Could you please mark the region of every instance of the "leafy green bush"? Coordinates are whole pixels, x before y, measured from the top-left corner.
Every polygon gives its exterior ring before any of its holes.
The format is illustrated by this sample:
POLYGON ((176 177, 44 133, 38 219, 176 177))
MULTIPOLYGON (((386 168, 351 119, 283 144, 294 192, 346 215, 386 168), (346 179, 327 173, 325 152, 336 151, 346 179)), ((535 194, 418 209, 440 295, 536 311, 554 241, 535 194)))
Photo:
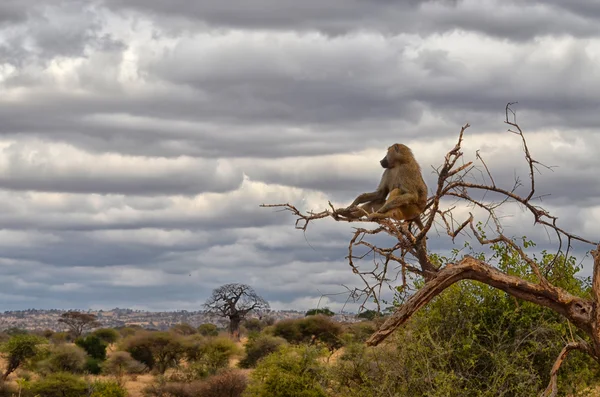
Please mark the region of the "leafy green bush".
POLYGON ((73 345, 57 345, 52 347, 47 358, 39 363, 40 372, 45 374, 59 372, 82 373, 84 369, 88 357, 85 351, 80 347, 73 345))
POLYGON ((188 382, 194 380, 201 379, 216 373, 219 369, 227 367, 231 358, 241 352, 235 343, 226 337, 212 337, 206 338, 195 335, 186 339, 186 345, 185 352, 188 363, 186 367, 174 372, 169 378, 172 381, 183 381, 188 382))
POLYGON ((288 342, 297 344, 302 343, 310 343, 317 341, 325 344, 330 351, 332 351, 342 346, 342 338, 341 340, 342 329, 341 325, 328 317, 320 314, 318 315, 312 315, 301 319, 291 320, 284 320, 279 322, 274 325, 273 334, 281 337, 287 340, 288 342))
POLYGON ((138 374, 143 372, 146 370, 146 366, 140 362, 132 358, 131 354, 129 352, 121 351, 113 352, 102 365, 102 369, 103 373, 112 375, 116 377, 119 382, 125 374, 138 374))
POLYGON ((128 393, 121 385, 114 381, 95 381, 90 387, 92 391, 90 397, 127 397, 128 393))
POLYGON ((106 359, 106 351, 108 344, 96 335, 92 334, 84 337, 80 337, 75 340, 75 344, 85 350, 89 356, 95 359, 102 361, 106 359))
POLYGON ((102 371, 101 365, 101 361, 97 359, 91 357, 87 357, 83 370, 86 373, 97 375, 101 373, 102 371))
POLYGON ((151 370, 155 369, 159 373, 163 375, 168 368, 177 366, 184 355, 185 351, 184 341, 181 336, 167 332, 161 332, 139 331, 134 335, 127 338, 124 342, 124 350, 129 352, 133 358, 147 366, 151 370))
POLYGON ((284 338, 267 335, 261 335, 249 339, 245 345, 246 356, 240 361, 239 366, 243 368, 250 368, 255 366, 258 360, 276 351, 281 346, 287 343, 287 342, 284 338))
POLYGON ((39 395, 45 397, 81 397, 87 395, 88 387, 84 380, 70 373, 54 373, 31 383, 28 389, 33 396, 39 395))
POLYGON ((205 323, 207 324, 202 324, 198 327, 198 331, 201 335, 206 336, 218 336, 218 330, 217 326, 211 323, 205 323))
POLYGON ((96 336, 105 342, 110 345, 111 344, 116 342, 121 336, 117 330, 110 328, 101 328, 96 330, 91 334, 96 336))
POLYGON ((323 353, 314 346, 282 346, 278 351, 262 359, 250 376, 250 382, 244 396, 251 397, 328 397, 322 384, 324 381, 324 366, 317 360, 323 353))

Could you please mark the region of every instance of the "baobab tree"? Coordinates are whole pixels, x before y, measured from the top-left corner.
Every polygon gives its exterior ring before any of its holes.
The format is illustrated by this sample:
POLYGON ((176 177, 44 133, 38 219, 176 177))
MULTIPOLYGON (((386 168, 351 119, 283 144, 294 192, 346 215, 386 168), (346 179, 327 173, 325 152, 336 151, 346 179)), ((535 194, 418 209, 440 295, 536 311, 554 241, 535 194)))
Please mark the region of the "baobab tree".
MULTIPOLYGON (((509 103, 506 107, 505 123, 509 126, 507 138, 511 136, 521 141, 529 176, 529 182, 525 193, 516 193, 523 186, 518 178, 511 187, 498 186, 483 158, 477 152, 475 161, 464 162, 461 144, 469 124, 464 125, 459 132, 457 143, 445 156, 441 165, 436 168, 437 182, 422 218, 424 225, 422 230, 412 231, 407 223, 386 219, 378 221, 358 220, 370 224, 376 223, 376 228, 358 227, 350 239, 348 260, 352 271, 360 277, 365 286, 350 291, 354 298, 364 299, 362 306, 368 301, 375 301, 380 312, 379 294, 383 286, 399 278, 404 291, 414 291, 365 343, 371 346, 378 345, 403 324, 417 311, 451 285, 462 280, 474 280, 501 290, 515 297, 546 307, 563 316, 580 330, 578 338, 567 342, 552 366, 549 383, 542 396, 553 396, 557 394, 557 371, 571 350, 583 351, 600 364, 600 244, 567 231, 559 226, 557 217, 535 204, 536 174, 543 165, 532 157, 523 132, 509 103), (575 241, 596 247, 591 252, 594 264, 590 297, 576 296, 550 283, 532 256, 527 253, 525 244, 505 233, 497 211, 510 203, 516 203, 532 216, 534 224, 545 228, 556 236, 557 250, 550 268, 561 258, 567 258, 575 241), (437 230, 440 240, 445 234, 454 242, 457 237, 471 238, 483 246, 503 245, 518 256, 531 270, 533 277, 527 280, 502 271, 491 263, 483 262, 470 254, 442 264, 428 251, 427 243, 431 229, 437 230), (395 238, 395 244, 390 247, 381 247, 369 242, 368 237, 383 233, 395 238), (463 203, 475 209, 462 219, 457 219, 455 208, 457 203, 463 203), (358 260, 368 255, 378 258, 371 269, 360 268, 358 260), (406 280, 411 274, 423 280, 422 286, 416 290, 406 280), (485 215, 485 223, 477 222, 475 212, 485 215), (359 248, 368 251, 359 255, 355 253, 359 248)), ((297 218, 295 228, 305 231, 312 221, 330 217, 337 221, 358 222, 340 217, 332 204, 324 211, 303 213, 290 203, 282 204, 263 204, 262 207, 281 207, 293 213, 297 218)))
POLYGON ((211 296, 206 302, 204 306, 208 313, 224 318, 229 319, 229 331, 231 336, 236 339, 239 339, 239 328, 242 321, 252 312, 260 312, 269 309, 269 303, 258 295, 253 288, 244 284, 231 283, 233 284, 226 284, 214 290, 211 296))

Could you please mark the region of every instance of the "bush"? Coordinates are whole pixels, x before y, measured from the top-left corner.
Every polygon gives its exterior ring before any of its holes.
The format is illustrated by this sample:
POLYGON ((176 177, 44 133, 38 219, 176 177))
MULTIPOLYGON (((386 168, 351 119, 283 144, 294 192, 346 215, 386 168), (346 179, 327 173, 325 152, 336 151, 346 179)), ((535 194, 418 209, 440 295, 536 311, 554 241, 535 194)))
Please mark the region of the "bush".
POLYGON ((89 336, 77 338, 74 343, 85 350, 89 356, 95 359, 102 361, 106 359, 106 351, 108 344, 96 335, 87 335, 89 336))
POLYGON ((87 395, 88 387, 84 380, 70 373, 55 373, 31 383, 28 389, 33 396, 39 395, 45 397, 81 397, 87 395))
POLYGON ((188 383, 178 382, 169 382, 159 381, 146 387, 143 391, 143 395, 147 397, 196 397, 200 396, 204 397, 201 393, 202 382, 196 381, 188 383))
POLYGON ((199 331, 187 323, 182 323, 174 325, 170 330, 170 331, 181 335, 186 336, 195 334, 199 331))
POLYGON ((39 363, 40 367, 42 373, 64 372, 75 373, 79 373, 83 372, 88 356, 82 348, 72 345, 57 345, 52 348, 48 358, 39 363))
POLYGON ((241 397, 247 386, 248 381, 246 376, 241 371, 228 369, 218 373, 208 378, 199 385, 198 396, 207 397, 241 397))
POLYGON ((241 368, 250 368, 255 366, 258 360, 276 351, 281 346, 287 343, 285 339, 268 335, 261 335, 254 338, 249 339, 245 345, 245 350, 246 354, 239 364, 241 368))
POLYGON ((162 375, 167 369, 178 365, 185 352, 185 347, 183 339, 179 336, 175 334, 166 332, 159 332, 141 331, 136 334, 126 339, 124 343, 124 350, 128 351, 134 359, 144 364, 151 370, 155 369, 162 375))
POLYGON ((369 321, 361 321, 363 322, 354 323, 347 326, 344 338, 352 342, 364 342, 377 330, 377 326, 373 322, 369 321))
POLYGON ((92 393, 91 393, 90 397, 127 397, 128 393, 123 387, 116 382, 112 381, 97 381, 91 384, 92 393))
POLYGON ((342 326, 328 317, 323 315, 312 315, 301 319, 293 320, 283 320, 274 325, 273 335, 282 337, 291 343, 299 344, 302 343, 311 343, 318 341, 325 344, 330 351, 332 351, 342 346, 341 333, 342 335, 342 326))
POLYGON ((209 323, 205 323, 207 324, 203 324, 198 327, 198 331, 201 335, 206 336, 218 336, 219 333, 216 325, 209 323))
POLYGON ((252 318, 245 320, 242 325, 245 330, 249 333, 260 333, 266 326, 266 324, 262 321, 256 318, 252 318))
POLYGON ((194 380, 201 379, 209 375, 215 374, 219 369, 227 367, 231 358, 240 352, 236 344, 227 337, 221 337, 201 338, 194 336, 187 340, 186 347, 186 357, 188 361, 188 365, 179 371, 177 371, 168 378, 173 381, 184 381, 188 382, 194 380))
POLYGON ((301 346, 297 347, 287 346, 282 346, 278 351, 262 359, 250 376, 250 381, 245 396, 252 397, 328 397, 321 383, 324 373, 324 366, 317 360, 323 353, 314 346, 301 346))
POLYGON ((91 357, 87 357, 86 362, 83 369, 85 373, 96 375, 100 374, 102 371, 101 365, 101 361, 97 359, 91 357))
POLYGON ((114 343, 119 339, 121 335, 120 336, 119 332, 114 329, 110 328, 101 328, 96 330, 91 334, 96 336, 105 342, 110 345, 110 344, 114 343))
POLYGON ((210 377, 203 381, 179 382, 165 382, 164 379, 160 379, 155 383, 145 388, 143 392, 144 396, 151 397, 241 397, 247 386, 247 378, 241 371, 228 369, 218 373, 210 377))
POLYGON ((123 376, 127 374, 136 374, 144 372, 146 369, 145 365, 131 357, 130 353, 123 351, 117 351, 110 355, 102 365, 102 369, 103 373, 112 375, 116 377, 117 381, 121 384, 123 376))

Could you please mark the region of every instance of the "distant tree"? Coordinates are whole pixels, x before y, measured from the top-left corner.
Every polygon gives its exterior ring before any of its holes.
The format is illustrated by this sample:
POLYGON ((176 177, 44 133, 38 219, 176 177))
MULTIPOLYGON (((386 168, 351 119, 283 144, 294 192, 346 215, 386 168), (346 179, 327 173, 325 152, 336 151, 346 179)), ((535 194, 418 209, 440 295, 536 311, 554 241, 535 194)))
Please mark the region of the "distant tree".
POLYGON ((181 323, 175 325, 171 327, 170 331, 171 331, 184 336, 196 334, 198 331, 194 327, 187 323, 181 323))
POLYGON ((2 377, 3 381, 13 372, 28 360, 36 356, 39 350, 39 345, 47 342, 38 336, 26 334, 15 334, 2 346, 1 350, 5 355, 7 365, 2 377))
POLYGON ((376 317, 380 315, 377 311, 368 309, 356 315, 356 318, 369 320, 373 320, 376 317))
POLYGON ((69 311, 62 314, 58 321, 67 325, 76 338, 80 336, 84 330, 93 328, 97 327, 101 325, 97 320, 96 315, 74 311, 69 311))
POLYGON ((94 333, 85 337, 76 338, 75 344, 85 350, 88 355, 93 358, 102 361, 106 359, 106 351, 108 344, 94 333))
POLYGON ((211 296, 204 305, 208 312, 223 318, 229 318, 229 329, 230 335, 236 339, 239 339, 239 328, 242 321, 250 312, 256 311, 258 312, 269 308, 268 302, 258 295, 249 285, 233 283, 224 285, 214 290, 211 296))
POLYGON ((93 334, 94 335, 98 337, 105 342, 109 344, 115 343, 120 337, 120 336, 119 332, 114 329, 110 328, 101 328, 94 331, 93 334))
POLYGON ((305 316, 316 315, 320 314, 331 317, 335 315, 333 314, 336 314, 327 307, 322 307, 324 308, 317 308, 311 309, 306 312, 305 316))

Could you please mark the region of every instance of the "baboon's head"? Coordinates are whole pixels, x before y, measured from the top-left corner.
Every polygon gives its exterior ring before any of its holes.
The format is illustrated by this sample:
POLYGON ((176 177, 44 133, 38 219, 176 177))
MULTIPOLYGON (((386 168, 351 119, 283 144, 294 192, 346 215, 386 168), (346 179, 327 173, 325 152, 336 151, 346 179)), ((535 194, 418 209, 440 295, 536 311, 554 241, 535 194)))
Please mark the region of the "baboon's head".
POLYGON ((379 162, 383 168, 394 168, 397 164, 409 161, 412 156, 411 150, 407 146, 402 144, 397 143, 389 147, 386 156, 379 162))

